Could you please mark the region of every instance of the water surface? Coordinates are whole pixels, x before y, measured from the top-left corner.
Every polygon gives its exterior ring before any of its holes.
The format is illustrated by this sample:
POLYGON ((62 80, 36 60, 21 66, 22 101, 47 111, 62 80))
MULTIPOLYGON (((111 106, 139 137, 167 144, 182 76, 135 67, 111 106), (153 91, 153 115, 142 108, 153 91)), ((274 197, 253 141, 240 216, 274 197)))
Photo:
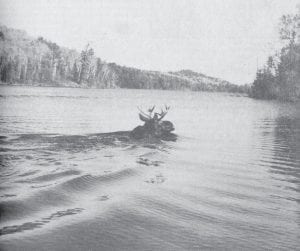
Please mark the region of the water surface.
POLYGON ((254 100, 230 94, 165 91, 131 90, 110 90, 16 87, 1 87, 0 106, 0 165, 1 217, 0 234, 2 250, 194 250, 212 249, 217 250, 297 250, 300 245, 300 123, 299 104, 287 104, 276 102, 254 100), (174 122, 178 138, 176 142, 151 142, 130 140, 126 132, 110 133, 129 130, 140 124, 137 114, 137 105, 146 108, 154 104, 161 107, 166 103, 172 107, 166 118, 174 122))

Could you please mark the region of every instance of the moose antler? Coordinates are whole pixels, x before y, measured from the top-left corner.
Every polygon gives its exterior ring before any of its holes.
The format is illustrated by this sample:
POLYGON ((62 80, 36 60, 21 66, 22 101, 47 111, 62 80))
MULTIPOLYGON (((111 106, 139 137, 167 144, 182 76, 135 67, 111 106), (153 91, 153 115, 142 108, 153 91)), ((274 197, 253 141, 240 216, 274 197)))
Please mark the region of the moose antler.
POLYGON ((170 108, 170 106, 165 105, 165 110, 161 109, 161 113, 159 113, 157 114, 161 117, 158 118, 158 121, 162 120, 166 115, 168 112, 170 108))
POLYGON ((148 109, 148 111, 150 114, 154 111, 155 107, 155 104, 153 107, 148 109))
POLYGON ((140 112, 139 115, 140 120, 143 120, 141 121, 146 122, 152 119, 151 114, 153 112, 154 108, 153 106, 152 110, 153 108, 152 112, 150 108, 148 111, 149 111, 149 115, 144 112, 138 107, 137 107, 140 112))
POLYGON ((151 119, 151 116, 142 111, 143 110, 139 107, 137 107, 140 112, 141 115, 147 117, 149 119, 151 119))
POLYGON ((152 115, 155 108, 155 106, 152 107, 147 110, 149 114, 148 114, 140 109, 142 108, 137 107, 140 112, 139 114, 139 118, 143 121, 146 122, 150 120, 158 117, 158 121, 162 120, 168 112, 170 108, 170 106, 166 106, 165 104, 165 109, 163 109, 162 108, 160 113, 155 112, 153 116, 152 115))

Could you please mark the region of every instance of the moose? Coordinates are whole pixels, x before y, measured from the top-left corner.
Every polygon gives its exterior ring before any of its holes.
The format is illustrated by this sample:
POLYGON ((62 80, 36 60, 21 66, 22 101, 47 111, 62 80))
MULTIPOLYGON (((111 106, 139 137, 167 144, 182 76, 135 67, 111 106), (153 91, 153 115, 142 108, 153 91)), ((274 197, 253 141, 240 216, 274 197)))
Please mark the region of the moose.
POLYGON ((147 113, 142 111, 138 106, 139 112, 139 116, 140 120, 144 122, 144 125, 140 126, 138 126, 131 131, 131 137, 135 139, 139 139, 152 138, 166 140, 176 140, 176 135, 171 132, 175 130, 173 123, 172 122, 163 120, 163 119, 169 111, 170 107, 165 105, 165 109, 161 109, 161 113, 155 112, 155 106, 152 107, 147 110, 147 113))

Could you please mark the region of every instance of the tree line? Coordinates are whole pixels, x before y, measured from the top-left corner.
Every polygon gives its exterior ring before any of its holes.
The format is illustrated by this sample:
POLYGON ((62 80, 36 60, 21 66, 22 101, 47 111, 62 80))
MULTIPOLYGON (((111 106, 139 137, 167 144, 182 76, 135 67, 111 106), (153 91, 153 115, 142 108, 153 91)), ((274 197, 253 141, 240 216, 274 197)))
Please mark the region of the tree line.
POLYGON ((275 55, 269 57, 264 67, 256 72, 256 78, 252 85, 250 95, 255 98, 262 99, 278 99, 288 101, 296 101, 300 99, 300 39, 300 14, 295 14, 291 15, 283 15, 280 21, 279 30, 280 39, 285 44, 280 51, 275 53, 275 55))
POLYGON ((123 88, 146 89, 169 89, 180 90, 232 92, 247 92, 246 86, 238 86, 225 81, 206 76, 203 74, 185 70, 177 72, 171 72, 165 73, 154 71, 146 71, 118 65, 114 63, 108 63, 95 56, 93 48, 88 44, 80 53, 75 50, 71 50, 60 46, 55 43, 40 37, 36 39, 30 37, 23 31, 8 28, 0 25, 0 81, 7 84, 65 86, 103 88, 123 88))

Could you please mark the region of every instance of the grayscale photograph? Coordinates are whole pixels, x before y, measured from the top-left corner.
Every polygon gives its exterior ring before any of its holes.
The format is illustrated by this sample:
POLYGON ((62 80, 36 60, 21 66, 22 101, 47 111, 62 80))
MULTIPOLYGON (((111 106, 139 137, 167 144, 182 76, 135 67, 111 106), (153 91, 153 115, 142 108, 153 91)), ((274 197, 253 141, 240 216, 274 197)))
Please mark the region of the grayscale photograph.
POLYGON ((0 0, 0 251, 105 251, 264 250, 300 250, 300 0, 0 0))

